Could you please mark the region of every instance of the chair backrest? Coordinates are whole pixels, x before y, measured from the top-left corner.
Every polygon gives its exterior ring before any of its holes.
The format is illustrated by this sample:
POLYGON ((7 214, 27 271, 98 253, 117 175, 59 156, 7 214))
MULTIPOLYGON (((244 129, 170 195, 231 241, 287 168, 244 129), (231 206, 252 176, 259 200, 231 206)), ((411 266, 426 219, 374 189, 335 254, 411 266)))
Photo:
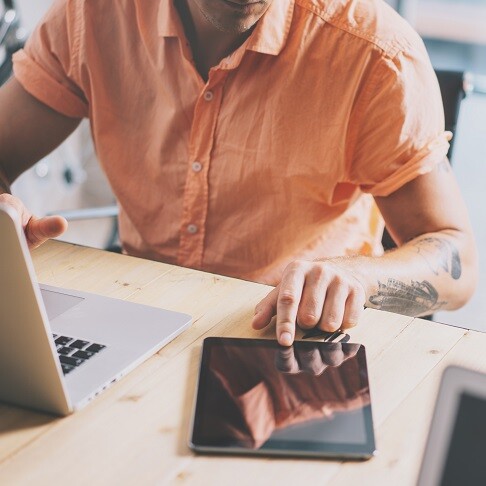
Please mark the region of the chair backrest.
MULTIPOLYGON (((472 84, 469 75, 462 71, 436 70, 436 74, 438 79, 444 107, 445 123, 445 129, 455 134, 460 108, 461 102, 472 89, 472 84)), ((451 162, 455 136, 450 143, 450 147, 447 156, 451 162)))
MULTIPOLYGON (((440 70, 435 70, 438 79, 444 108, 445 124, 445 129, 455 134, 459 115, 460 106, 462 101, 465 97, 472 89, 472 84, 468 74, 462 71, 440 70)), ((385 251, 396 247, 395 243, 385 227, 382 239, 382 243, 385 251)), ((452 154, 454 146, 455 138, 454 136, 451 141, 447 156, 452 164, 452 154)))
POLYGON ((24 45, 26 38, 26 31, 20 27, 19 15, 13 0, 0 0, 4 4, 3 13, 0 17, 0 46, 2 54, 0 61, 0 86, 6 82, 10 77, 12 73, 12 55, 24 45))

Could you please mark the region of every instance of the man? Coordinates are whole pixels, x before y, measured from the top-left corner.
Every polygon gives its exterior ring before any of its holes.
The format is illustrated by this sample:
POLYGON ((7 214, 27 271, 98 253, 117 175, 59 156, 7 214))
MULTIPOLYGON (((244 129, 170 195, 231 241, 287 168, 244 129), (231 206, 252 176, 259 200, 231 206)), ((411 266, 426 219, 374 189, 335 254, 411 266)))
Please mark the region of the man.
MULTIPOLYGON (((425 315, 437 309, 455 309, 467 301, 476 286, 476 253, 466 210, 445 156, 448 146, 438 85, 420 38, 381 0, 129 0, 58 0, 14 61, 14 78, 0 93, 0 172, 4 187, 68 136, 83 117, 89 117, 99 160, 120 203, 120 234, 126 253, 277 285, 257 307, 252 327, 264 329, 276 313, 277 338, 283 346, 293 343, 296 323, 306 330, 316 326, 327 331, 356 326, 364 305, 414 315, 425 315), (381 255, 379 245, 382 225, 375 202, 400 249, 381 255)), ((60 218, 35 219, 17 198, 0 196, 19 210, 31 248, 63 232, 66 222, 60 218)))

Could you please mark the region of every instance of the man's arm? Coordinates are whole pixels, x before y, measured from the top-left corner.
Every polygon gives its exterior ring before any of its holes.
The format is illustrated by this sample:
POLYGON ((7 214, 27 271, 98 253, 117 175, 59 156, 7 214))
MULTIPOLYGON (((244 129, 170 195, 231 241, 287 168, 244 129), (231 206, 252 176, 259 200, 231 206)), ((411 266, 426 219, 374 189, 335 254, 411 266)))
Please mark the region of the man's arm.
POLYGON ((69 118, 53 110, 29 94, 16 79, 12 78, 7 84, 0 89, 0 176, 7 184, 13 182, 19 175, 57 147, 63 141, 69 136, 80 123, 80 119, 69 118))
POLYGON ((5 86, 0 89, 0 202, 13 206, 19 213, 30 248, 37 246, 49 238, 57 236, 65 230, 67 224, 64 219, 56 216, 52 217, 37 219, 28 211, 19 199, 4 193, 10 192, 10 184, 23 172, 29 168, 59 145, 63 140, 69 136, 80 123, 80 119, 69 118, 53 110, 36 99, 25 90, 16 79, 12 78, 5 86))
POLYGON ((445 161, 432 172, 418 177, 387 197, 377 197, 376 201, 389 229, 399 248, 386 253, 380 257, 367 257, 331 258, 316 262, 293 262, 287 268, 279 285, 257 305, 253 322, 253 328, 262 329, 268 325, 273 315, 277 314, 277 336, 281 344, 290 345, 294 339, 296 321, 303 329, 318 327, 327 331, 352 327, 357 324, 364 305, 414 316, 426 315, 440 309, 454 309, 460 307, 471 297, 477 283, 477 258, 475 245, 466 209, 449 163, 445 161))

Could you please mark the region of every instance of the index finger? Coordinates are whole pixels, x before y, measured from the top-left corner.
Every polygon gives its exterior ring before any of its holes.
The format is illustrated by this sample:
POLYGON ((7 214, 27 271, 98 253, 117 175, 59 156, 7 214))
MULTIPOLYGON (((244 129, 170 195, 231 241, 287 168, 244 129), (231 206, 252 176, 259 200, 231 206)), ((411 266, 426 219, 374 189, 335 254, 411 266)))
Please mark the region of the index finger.
POLYGON ((277 338, 279 343, 284 346, 288 346, 292 345, 295 335, 296 318, 305 282, 305 275, 304 268, 300 265, 296 263, 291 265, 285 273, 279 286, 279 293, 277 299, 277 307, 276 330, 277 338))

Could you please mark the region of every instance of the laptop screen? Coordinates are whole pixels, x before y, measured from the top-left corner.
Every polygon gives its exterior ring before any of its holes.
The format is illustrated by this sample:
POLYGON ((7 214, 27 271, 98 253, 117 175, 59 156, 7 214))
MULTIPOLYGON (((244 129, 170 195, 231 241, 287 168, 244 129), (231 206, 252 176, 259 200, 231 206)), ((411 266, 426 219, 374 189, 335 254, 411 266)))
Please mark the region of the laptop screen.
POLYGON ((448 449, 446 462, 440 484, 442 486, 473 485, 486 485, 486 399, 462 392, 460 399, 458 409, 450 443, 448 449))

